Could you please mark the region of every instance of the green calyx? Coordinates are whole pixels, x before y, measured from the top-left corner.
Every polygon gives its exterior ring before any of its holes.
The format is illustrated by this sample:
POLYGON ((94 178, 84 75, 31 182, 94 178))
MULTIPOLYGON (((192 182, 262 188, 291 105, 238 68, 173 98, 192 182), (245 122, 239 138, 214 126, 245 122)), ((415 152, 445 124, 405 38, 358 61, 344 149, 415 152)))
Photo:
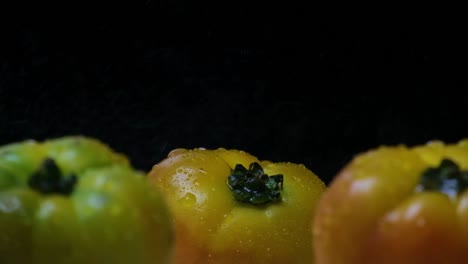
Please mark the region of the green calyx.
POLYGON ((468 187, 468 171, 462 171, 456 163, 446 157, 445 159, 443 159, 438 167, 430 168, 426 169, 421 176, 420 181, 417 187, 417 191, 439 191, 452 197, 456 196, 463 191, 468 187))
POLYGON ((77 179, 76 175, 63 175, 60 169, 54 160, 50 158, 46 158, 38 169, 29 177, 28 182, 29 187, 41 193, 46 194, 56 194, 69 195, 73 192, 75 184, 77 183, 77 179))
POLYGON ((264 173, 263 168, 256 162, 250 163, 249 169, 246 169, 242 164, 237 164, 228 178, 227 183, 232 192, 235 199, 241 202, 251 203, 255 205, 264 204, 270 202, 276 202, 281 201, 281 191, 283 188, 283 175, 279 174, 270 176, 264 173))

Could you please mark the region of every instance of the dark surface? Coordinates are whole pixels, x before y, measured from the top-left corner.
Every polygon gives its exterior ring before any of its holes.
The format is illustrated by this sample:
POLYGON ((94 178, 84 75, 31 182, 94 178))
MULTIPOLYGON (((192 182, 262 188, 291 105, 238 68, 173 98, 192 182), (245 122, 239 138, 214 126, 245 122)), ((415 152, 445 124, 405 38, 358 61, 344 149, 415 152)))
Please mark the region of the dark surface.
MULTIPOLYGON (((402 26, 390 25, 373 28, 364 28, 346 24, 318 23, 311 27, 283 28, 267 24, 244 31, 240 29, 194 25, 176 33, 165 27, 154 28, 143 23, 135 27, 104 22, 91 26, 69 27, 65 30, 40 26, 10 27, 3 35, 0 57, 0 144, 32 138, 39 140, 71 134, 80 134, 99 138, 117 150, 128 154, 136 168, 147 170, 174 148, 217 147, 243 149, 262 159, 303 163, 328 183, 339 169, 357 153, 382 144, 422 144, 433 139, 453 142, 468 136, 466 113, 466 66, 459 64, 465 60, 462 46, 448 30, 423 23, 402 26), (217 40, 228 36, 244 40, 262 41, 261 48, 224 48, 217 40), (200 44, 173 48, 161 48, 159 42, 176 36, 195 37, 200 44), (289 40, 289 45, 278 48, 268 45, 278 40, 289 40)), ((175 6, 172 11, 188 12, 175 6)))

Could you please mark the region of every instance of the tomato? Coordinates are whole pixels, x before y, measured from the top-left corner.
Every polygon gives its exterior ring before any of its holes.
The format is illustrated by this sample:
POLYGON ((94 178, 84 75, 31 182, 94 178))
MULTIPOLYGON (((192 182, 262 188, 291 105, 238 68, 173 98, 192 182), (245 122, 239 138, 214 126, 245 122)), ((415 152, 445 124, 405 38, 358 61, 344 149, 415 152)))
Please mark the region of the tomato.
POLYGON ((468 256, 468 139, 449 144, 439 141, 433 141, 426 144, 409 147, 405 145, 383 146, 360 153, 340 170, 319 202, 313 224, 314 246, 318 264, 337 264, 396 263, 419 264, 444 263, 451 264, 466 263, 468 256))
POLYGON ((145 173, 134 169, 124 154, 115 152, 102 142, 95 139, 79 136, 68 136, 40 142, 29 140, 0 147, 0 263, 29 263, 33 264, 46 263, 170 263, 173 241, 173 232, 169 210, 161 195, 148 185, 145 173))
POLYGON ((220 148, 216 149, 176 149, 170 152, 167 157, 156 164, 148 174, 148 180, 156 189, 162 192, 173 216, 176 235, 174 264, 197 263, 203 264, 212 263, 220 264, 227 263, 310 263, 313 259, 311 248, 312 238, 310 224, 318 198, 326 187, 319 177, 303 165, 286 162, 274 162, 262 160, 242 150, 220 148))

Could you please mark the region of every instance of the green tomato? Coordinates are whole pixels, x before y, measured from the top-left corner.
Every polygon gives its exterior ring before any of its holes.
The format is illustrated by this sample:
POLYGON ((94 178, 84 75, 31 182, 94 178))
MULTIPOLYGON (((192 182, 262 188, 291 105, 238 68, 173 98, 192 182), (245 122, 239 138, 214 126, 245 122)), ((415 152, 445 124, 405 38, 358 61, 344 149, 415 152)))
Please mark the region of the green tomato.
POLYGON ((31 140, 9 144, 0 148, 0 264, 17 263, 116 263, 170 263, 172 254, 173 234, 170 215, 162 196, 147 184, 144 173, 133 168, 125 155, 116 152, 98 140, 81 136, 70 136, 38 142, 31 140))

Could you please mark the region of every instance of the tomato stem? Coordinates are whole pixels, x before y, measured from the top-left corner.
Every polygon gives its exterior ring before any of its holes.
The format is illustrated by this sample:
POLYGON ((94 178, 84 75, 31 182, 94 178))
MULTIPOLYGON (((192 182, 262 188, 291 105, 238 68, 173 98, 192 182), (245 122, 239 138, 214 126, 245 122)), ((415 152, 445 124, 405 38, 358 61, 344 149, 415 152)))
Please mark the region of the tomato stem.
POLYGON ((448 158, 444 158, 441 162, 438 167, 432 167, 425 170, 422 174, 419 184, 416 189, 419 191, 439 191, 448 195, 452 197, 457 195, 463 191, 468 187, 468 171, 462 171, 457 164, 448 158))
POLYGON ((283 187, 283 175, 279 174, 270 176, 264 173, 263 168, 256 162, 250 163, 249 169, 246 169, 242 164, 237 164, 231 174, 228 178, 227 183, 232 192, 235 199, 242 202, 250 203, 255 205, 281 201, 281 191, 283 187))
POLYGON ((76 175, 71 174, 71 175, 64 176, 54 160, 50 158, 46 158, 38 169, 30 176, 28 180, 28 184, 31 188, 44 194, 50 194, 55 193, 57 194, 68 195, 72 193, 75 185, 77 183, 77 179, 76 175))

